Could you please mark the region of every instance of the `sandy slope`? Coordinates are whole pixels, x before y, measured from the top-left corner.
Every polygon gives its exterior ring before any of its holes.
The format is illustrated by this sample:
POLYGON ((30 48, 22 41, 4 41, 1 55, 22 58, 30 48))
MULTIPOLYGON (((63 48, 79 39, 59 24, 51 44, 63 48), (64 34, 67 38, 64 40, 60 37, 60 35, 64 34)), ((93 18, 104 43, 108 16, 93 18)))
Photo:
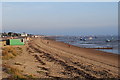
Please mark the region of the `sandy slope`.
POLYGON ((103 51, 98 51, 90 49, 85 49, 69 45, 61 42, 57 42, 53 40, 48 40, 37 38, 29 42, 24 48, 24 50, 22 54, 11 60, 7 61, 10 64, 8 65, 12 65, 18 68, 23 71, 24 74, 30 74, 34 75, 35 78, 54 78, 58 77, 67 78, 84 78, 88 79, 93 78, 114 78, 118 77, 118 55, 113 54, 109 53, 101 52, 103 51), (22 64, 23 65, 14 65, 15 62, 18 62, 22 64))

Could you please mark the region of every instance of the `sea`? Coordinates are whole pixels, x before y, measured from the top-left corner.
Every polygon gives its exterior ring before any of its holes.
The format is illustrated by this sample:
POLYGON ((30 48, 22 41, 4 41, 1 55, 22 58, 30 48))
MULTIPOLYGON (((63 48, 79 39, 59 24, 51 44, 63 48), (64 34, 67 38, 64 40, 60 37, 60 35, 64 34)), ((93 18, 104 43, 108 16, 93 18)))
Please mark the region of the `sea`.
POLYGON ((118 44, 120 40, 118 40, 118 36, 104 35, 106 36, 101 35, 99 36, 58 36, 52 37, 57 41, 59 41, 70 44, 71 45, 72 45, 84 48, 95 48, 97 51, 98 50, 106 52, 114 53, 115 54, 119 54, 118 45, 118 44), (99 48, 99 49, 96 49, 97 48, 99 48), (100 48, 102 48, 101 50, 100 48))

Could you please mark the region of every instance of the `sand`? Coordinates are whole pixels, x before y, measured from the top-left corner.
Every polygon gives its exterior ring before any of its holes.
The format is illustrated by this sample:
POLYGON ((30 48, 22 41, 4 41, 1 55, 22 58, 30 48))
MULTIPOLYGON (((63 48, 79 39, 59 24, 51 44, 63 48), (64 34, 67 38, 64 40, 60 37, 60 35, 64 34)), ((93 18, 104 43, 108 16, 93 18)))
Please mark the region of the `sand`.
POLYGON ((25 45, 23 49, 23 53, 15 58, 10 60, 4 61, 5 62, 12 66, 16 67, 21 70, 23 70, 23 74, 30 74, 34 75, 34 78, 83 78, 87 79, 100 78, 117 78, 119 77, 118 74, 120 66, 119 68, 118 63, 118 56, 120 55, 105 52, 99 51, 92 49, 87 49, 74 46, 61 42, 60 42, 53 40, 49 40, 41 38, 33 38, 29 43, 25 45), (21 63, 23 65, 15 65, 16 61, 17 63, 21 63))

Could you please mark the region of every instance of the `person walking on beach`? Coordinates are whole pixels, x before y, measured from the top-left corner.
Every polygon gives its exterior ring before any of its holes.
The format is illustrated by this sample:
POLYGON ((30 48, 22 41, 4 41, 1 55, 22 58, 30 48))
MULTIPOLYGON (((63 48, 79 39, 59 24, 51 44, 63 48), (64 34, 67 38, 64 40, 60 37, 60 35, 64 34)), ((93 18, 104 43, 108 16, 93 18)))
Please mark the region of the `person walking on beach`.
POLYGON ((70 45, 67 46, 70 48, 70 45))
POLYGON ((49 44, 49 41, 47 41, 47 44, 49 44))

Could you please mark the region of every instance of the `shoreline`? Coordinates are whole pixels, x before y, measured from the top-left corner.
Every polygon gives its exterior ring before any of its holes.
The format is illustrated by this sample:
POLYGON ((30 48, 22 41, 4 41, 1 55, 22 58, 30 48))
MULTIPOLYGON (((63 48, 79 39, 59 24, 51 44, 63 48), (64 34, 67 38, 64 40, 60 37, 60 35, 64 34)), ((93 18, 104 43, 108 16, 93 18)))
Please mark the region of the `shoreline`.
MULTIPOLYGON (((94 49, 105 52, 109 53, 118 54, 119 55, 118 51, 115 50, 115 52, 113 47, 81 47, 77 45, 75 45, 71 43, 67 43, 67 44, 75 46, 82 48, 90 49, 94 49), (107 50, 108 50, 108 51, 107 52, 107 50), (109 50, 110 50, 110 51, 109 52, 109 50), (111 52, 111 50, 112 50, 112 51, 111 52)), ((66 43, 64 41, 60 41, 55 39, 52 37, 46 37, 44 38, 50 40, 48 39, 52 40, 56 40, 55 41, 66 43)))
POLYGON ((120 54, 117 53, 107 52, 99 50, 95 50, 98 49, 114 49, 110 47, 111 48, 107 47, 109 48, 104 47, 106 48, 85 48, 73 45, 69 44, 70 43, 65 43, 61 41, 58 41, 52 38, 47 37, 43 37, 42 39, 55 41, 56 42, 64 43, 64 44, 73 46, 77 48, 85 49, 89 49, 101 52, 111 54, 120 55, 120 54))

